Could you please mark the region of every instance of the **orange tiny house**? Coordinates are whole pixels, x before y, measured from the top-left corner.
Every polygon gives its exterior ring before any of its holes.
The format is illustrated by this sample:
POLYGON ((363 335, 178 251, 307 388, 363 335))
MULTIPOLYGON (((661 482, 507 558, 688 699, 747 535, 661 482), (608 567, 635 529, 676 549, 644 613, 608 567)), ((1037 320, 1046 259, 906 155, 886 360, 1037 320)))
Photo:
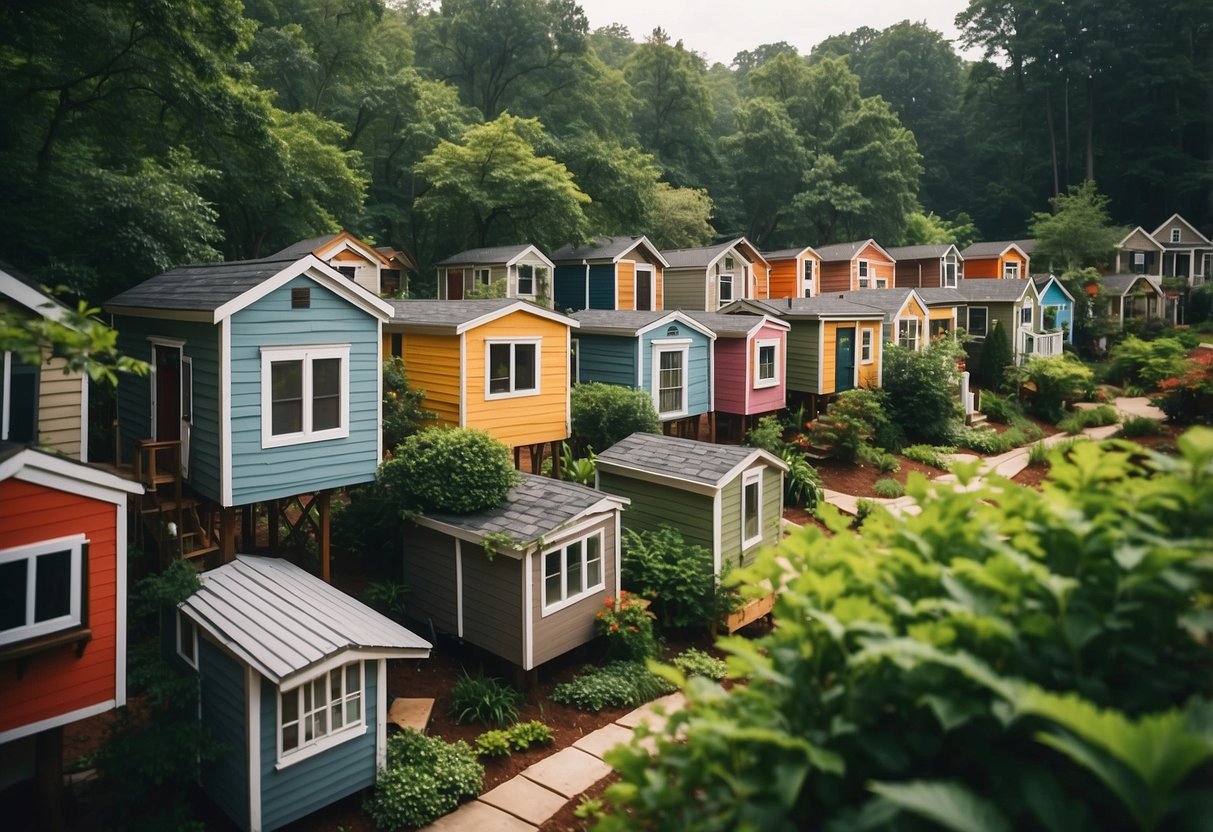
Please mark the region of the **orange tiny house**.
POLYGON ((833 292, 892 287, 894 283, 895 258, 872 239, 818 247, 816 251, 821 260, 819 287, 819 295, 833 292))
POLYGON ((1018 241, 994 241, 973 243, 961 252, 964 279, 1028 279, 1030 266, 1030 255, 1018 241))
POLYGON ((801 247, 762 253, 769 264, 769 298, 811 297, 819 293, 819 284, 818 280, 821 268, 821 257, 812 247, 801 247))

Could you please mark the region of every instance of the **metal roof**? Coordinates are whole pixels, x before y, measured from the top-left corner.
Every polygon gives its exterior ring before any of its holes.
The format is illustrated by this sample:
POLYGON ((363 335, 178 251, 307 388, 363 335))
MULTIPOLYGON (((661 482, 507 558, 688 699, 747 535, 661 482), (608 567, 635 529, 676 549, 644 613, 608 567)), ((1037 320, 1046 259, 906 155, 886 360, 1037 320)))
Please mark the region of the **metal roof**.
POLYGON ((767 452, 753 447, 723 445, 657 434, 634 433, 597 455, 599 466, 639 471, 717 488, 726 481, 738 470, 749 465, 756 460, 762 460, 782 470, 788 470, 785 463, 767 452))
POLYGON ((431 643, 292 563, 281 559, 239 555, 236 560, 200 575, 202 587, 178 606, 183 612, 227 649, 276 684, 280 684, 330 658, 350 650, 359 650, 365 655, 384 657, 427 657, 431 643))
POLYGON ((466 515, 456 515, 431 512, 416 518, 420 525, 468 536, 479 540, 491 534, 505 534, 524 548, 591 513, 622 508, 629 500, 574 483, 522 472, 518 484, 510 489, 504 502, 497 507, 466 515))
POLYGON ((464 251, 450 256, 434 264, 438 266, 491 264, 501 264, 508 263, 533 248, 543 257, 539 249, 531 244, 516 244, 502 246, 478 248, 464 251))

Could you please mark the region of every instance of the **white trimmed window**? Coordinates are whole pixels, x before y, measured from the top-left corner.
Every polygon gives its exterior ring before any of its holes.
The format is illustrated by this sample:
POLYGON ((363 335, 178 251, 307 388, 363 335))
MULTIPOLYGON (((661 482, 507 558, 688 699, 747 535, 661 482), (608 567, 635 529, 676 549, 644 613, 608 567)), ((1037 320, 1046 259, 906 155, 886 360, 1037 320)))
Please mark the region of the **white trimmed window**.
POLYGON ((741 523, 743 548, 747 548, 762 541, 762 469, 757 469, 743 473, 742 484, 742 512, 741 523))
POLYGON ((811 297, 814 284, 815 274, 815 261, 807 258, 804 261, 803 288, 803 297, 811 297))
POLYGON ((881 277, 875 277, 875 288, 887 288, 888 284, 887 278, 881 277))
POLYGON ((1006 279, 1018 279, 1019 275, 1019 263, 1016 261, 1010 261, 1005 263, 1004 264, 1004 272, 1003 277, 1006 279))
POLYGON ((763 339, 755 341, 754 368, 754 387, 761 388, 776 386, 779 381, 779 341, 775 339, 763 339))
POLYGON ((464 278, 464 291, 465 297, 469 294, 489 286, 491 279, 491 270, 488 268, 467 268, 463 270, 464 278))
POLYGON ((280 691, 278 715, 279 762, 284 765, 362 733, 365 720, 363 662, 356 661, 329 670, 288 690, 280 691))
POLYGON ((0 550, 0 646, 83 626, 83 566, 88 545, 84 535, 80 534, 0 550))
POLYGON ((1170 232, 1170 243, 1179 243, 1181 240, 1181 230, 1178 228, 1173 228, 1170 232))
POLYGON ((912 319, 902 320, 898 322, 898 345, 904 349, 917 350, 919 324, 918 319, 912 319))
POLYGON ((591 594, 601 592, 605 587, 605 571, 603 565, 603 533, 599 531, 546 552, 543 556, 543 614, 546 615, 568 606, 591 594))
POLYGON ((862 289, 870 287, 869 272, 869 262, 866 260, 858 260, 858 287, 862 289))
POLYGON ((533 296, 537 294, 537 285, 541 285, 547 281, 547 267, 523 263, 517 266, 517 294, 521 296, 533 296))
POLYGON ((486 341, 486 399, 495 399, 537 395, 540 391, 540 338, 503 341, 486 341))
POLYGON ((721 305, 730 302, 734 299, 734 283, 735 261, 732 255, 726 255, 723 260, 723 267, 718 262, 717 269, 719 277, 719 301, 721 305))
POLYGON ((946 288, 956 288, 957 284, 957 264, 953 262, 946 262, 944 266, 943 286, 946 288))
POLYGON ((968 307, 967 312, 967 323, 966 330, 969 335, 975 337, 986 337, 988 326, 988 311, 986 307, 968 307))
POLYGON ((653 393, 654 404, 659 416, 665 418, 687 415, 688 407, 687 369, 689 354, 689 341, 676 343, 666 342, 653 342, 653 393))
POLYGON ((1021 325, 1030 328, 1033 323, 1033 306, 1029 303, 1021 307, 1021 325))
POLYGON ((860 353, 861 363, 865 364, 869 364, 873 362, 873 330, 868 328, 862 328, 860 332, 860 342, 861 340, 860 353))
POLYGON ((262 447, 267 448, 349 437, 349 358, 350 348, 349 344, 299 347, 261 347, 262 369, 261 373, 262 447))
POLYGON ((344 277, 352 281, 356 279, 357 268, 353 266, 338 265, 340 266, 336 266, 337 271, 344 277))
POLYGON ((197 628, 195 622, 178 609, 177 616, 177 654, 188 664, 197 670, 198 662, 197 653, 198 649, 197 628))

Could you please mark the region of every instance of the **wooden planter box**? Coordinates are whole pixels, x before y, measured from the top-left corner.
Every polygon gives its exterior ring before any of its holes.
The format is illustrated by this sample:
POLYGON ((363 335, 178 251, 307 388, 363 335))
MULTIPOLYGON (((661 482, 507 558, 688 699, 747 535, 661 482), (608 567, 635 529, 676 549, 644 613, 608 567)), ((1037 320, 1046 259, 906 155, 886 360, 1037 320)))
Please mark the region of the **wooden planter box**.
POLYGON ((772 592, 771 594, 749 601, 739 609, 724 616, 720 625, 730 634, 755 621, 771 613, 777 596, 772 592))

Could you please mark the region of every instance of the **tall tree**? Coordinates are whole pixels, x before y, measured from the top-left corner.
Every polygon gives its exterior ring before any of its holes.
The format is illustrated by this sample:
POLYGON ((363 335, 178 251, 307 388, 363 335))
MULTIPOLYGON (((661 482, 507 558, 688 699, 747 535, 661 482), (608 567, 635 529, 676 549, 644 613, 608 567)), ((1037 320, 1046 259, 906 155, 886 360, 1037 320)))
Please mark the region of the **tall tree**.
POLYGON ((712 200, 704 189, 678 188, 663 182, 658 184, 655 196, 655 203, 647 224, 649 239, 660 249, 693 247, 707 245, 716 236, 710 222, 712 213, 712 200))
POLYGON ((761 247, 771 243, 782 222, 792 210, 792 202, 801 186, 801 176, 806 167, 807 155, 795 126, 782 105, 774 99, 763 97, 749 100, 735 110, 736 132, 720 141, 722 166, 733 177, 733 191, 736 195, 742 219, 739 230, 753 242, 761 247))
POLYGON ((1094 181, 1088 180, 1079 185, 1071 186, 1068 191, 1052 200, 1052 212, 1038 212, 1033 215, 1031 234, 1038 241, 1034 257, 1058 273, 1089 267, 1104 267, 1111 260, 1117 240, 1123 236, 1123 229, 1112 226, 1108 211, 1108 198, 1098 191, 1094 181))

